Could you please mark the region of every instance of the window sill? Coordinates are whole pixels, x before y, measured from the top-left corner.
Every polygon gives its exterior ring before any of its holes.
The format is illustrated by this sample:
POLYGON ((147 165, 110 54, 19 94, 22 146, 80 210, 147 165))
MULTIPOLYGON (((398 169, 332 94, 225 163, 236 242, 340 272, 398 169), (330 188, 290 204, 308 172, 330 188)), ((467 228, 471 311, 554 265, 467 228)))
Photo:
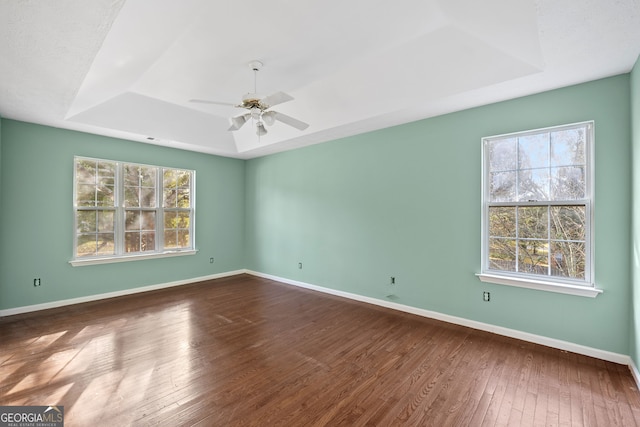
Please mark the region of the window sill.
POLYGON ((96 258, 76 259, 69 261, 70 264, 75 267, 80 266, 115 263, 151 259, 171 257, 190 255, 195 255, 198 250, 185 250, 183 251, 170 251, 161 253, 145 254, 140 254, 124 256, 117 256, 96 258))
POLYGON ((513 277, 500 275, 486 274, 475 274, 483 282, 520 287, 525 288, 574 295, 594 298, 604 291, 591 286, 582 286, 548 281, 527 279, 513 277))

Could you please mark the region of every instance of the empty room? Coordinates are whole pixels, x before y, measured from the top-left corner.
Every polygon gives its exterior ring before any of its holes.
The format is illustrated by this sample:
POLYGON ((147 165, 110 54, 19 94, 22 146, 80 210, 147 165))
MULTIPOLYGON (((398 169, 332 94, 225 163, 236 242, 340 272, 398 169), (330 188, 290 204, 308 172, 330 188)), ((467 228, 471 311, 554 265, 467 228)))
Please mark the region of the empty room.
POLYGON ((204 0, 14 0, 0 2, 0 426, 43 420, 49 425, 355 426, 640 426, 640 5, 637 1, 461 0, 212 2, 204 0))

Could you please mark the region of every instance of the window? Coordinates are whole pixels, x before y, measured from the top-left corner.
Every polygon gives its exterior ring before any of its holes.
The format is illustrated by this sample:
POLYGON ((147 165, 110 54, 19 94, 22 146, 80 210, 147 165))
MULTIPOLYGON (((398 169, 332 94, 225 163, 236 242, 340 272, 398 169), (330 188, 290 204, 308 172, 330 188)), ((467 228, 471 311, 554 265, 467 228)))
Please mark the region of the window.
POLYGON ((592 209, 593 169, 591 165, 593 141, 593 121, 575 124, 493 137, 483 138, 483 203, 482 272, 479 276, 484 281, 593 296, 600 292, 594 288, 592 280, 592 209))
POLYGON ((119 162, 106 160, 76 157, 74 161, 74 192, 75 232, 73 265, 118 261, 160 256, 190 254, 194 253, 195 171, 119 162))

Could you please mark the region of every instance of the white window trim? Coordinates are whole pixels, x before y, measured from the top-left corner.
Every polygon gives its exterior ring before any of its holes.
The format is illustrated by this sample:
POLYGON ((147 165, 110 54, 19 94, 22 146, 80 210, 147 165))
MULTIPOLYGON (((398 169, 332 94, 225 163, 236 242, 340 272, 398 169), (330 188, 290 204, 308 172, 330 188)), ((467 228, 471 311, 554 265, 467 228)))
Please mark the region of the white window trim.
POLYGON ((494 274, 482 273, 476 275, 482 282, 505 285, 537 290, 548 291, 558 293, 595 298, 604 291, 596 288, 593 284, 589 285, 574 285, 552 281, 542 280, 537 280, 526 278, 520 278, 504 274, 494 274))
POLYGON ((593 281, 595 260, 593 239, 594 233, 594 187, 595 183, 594 168, 594 141, 595 137, 594 120, 537 129, 528 131, 497 135, 482 138, 482 151, 481 162, 482 178, 481 183, 482 187, 481 268, 481 273, 475 275, 483 282, 511 286, 593 298, 602 293, 603 289, 598 289, 593 281), (586 178, 587 194, 585 200, 588 200, 587 207, 587 215, 589 223, 585 240, 588 246, 588 270, 584 281, 518 273, 503 272, 498 270, 492 270, 488 268, 488 222, 487 218, 488 212, 488 183, 486 167, 486 145, 489 140, 504 138, 510 136, 531 134, 545 132, 560 128, 581 125, 586 125, 589 132, 586 150, 587 174, 586 178))
MULTIPOLYGON (((195 194, 195 181, 196 177, 195 170, 181 168, 142 164, 138 163, 95 158, 80 156, 74 156, 74 171, 73 194, 74 201, 73 208, 74 223, 73 234, 73 258, 68 262, 73 267, 124 262, 141 260, 163 258, 190 255, 195 255, 198 251, 195 245, 195 223, 196 217, 195 194), (77 159, 88 159, 92 160, 112 162, 118 165, 116 172, 117 176, 115 192, 119 198, 123 179, 122 172, 122 165, 134 165, 157 168, 161 172, 165 169, 174 169, 189 170, 191 173, 191 179, 190 186, 193 197, 191 201, 192 220, 191 229, 191 248, 177 249, 171 249, 163 251, 150 252, 127 253, 112 255, 108 255, 76 258, 75 255, 77 251, 77 225, 75 222, 77 207, 75 203, 76 191, 75 168, 77 159)), ((157 177, 156 198, 161 205, 162 202, 162 175, 160 172, 157 177)), ((161 248, 164 244, 164 237, 163 233, 156 233, 157 245, 161 248)), ((116 229, 124 230, 121 215, 116 215, 116 229)), ((159 219, 157 217, 158 224, 164 224, 163 215, 164 209, 160 207, 153 210, 160 211, 159 219)), ((124 237, 116 233, 114 237, 116 242, 124 237)), ((125 210, 125 207, 115 207, 116 212, 120 209, 125 210)))
POLYGON ((189 249, 191 250, 172 251, 168 251, 160 253, 126 255, 120 256, 109 256, 80 259, 80 258, 69 261, 69 264, 75 267, 82 266, 91 265, 106 264, 122 262, 150 259, 172 257, 190 255, 195 255, 199 251, 196 249, 189 249))

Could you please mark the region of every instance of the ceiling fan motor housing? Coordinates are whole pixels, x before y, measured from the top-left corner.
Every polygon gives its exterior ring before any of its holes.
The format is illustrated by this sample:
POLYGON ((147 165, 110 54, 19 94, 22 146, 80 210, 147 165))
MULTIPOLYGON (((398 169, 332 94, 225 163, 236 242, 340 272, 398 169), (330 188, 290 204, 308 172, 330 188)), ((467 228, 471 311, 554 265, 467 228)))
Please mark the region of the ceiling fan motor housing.
POLYGON ((255 93, 248 93, 243 96, 242 104, 237 107, 245 108, 250 110, 254 108, 258 108, 263 111, 269 108, 269 106, 261 102, 261 99, 265 97, 255 93))

